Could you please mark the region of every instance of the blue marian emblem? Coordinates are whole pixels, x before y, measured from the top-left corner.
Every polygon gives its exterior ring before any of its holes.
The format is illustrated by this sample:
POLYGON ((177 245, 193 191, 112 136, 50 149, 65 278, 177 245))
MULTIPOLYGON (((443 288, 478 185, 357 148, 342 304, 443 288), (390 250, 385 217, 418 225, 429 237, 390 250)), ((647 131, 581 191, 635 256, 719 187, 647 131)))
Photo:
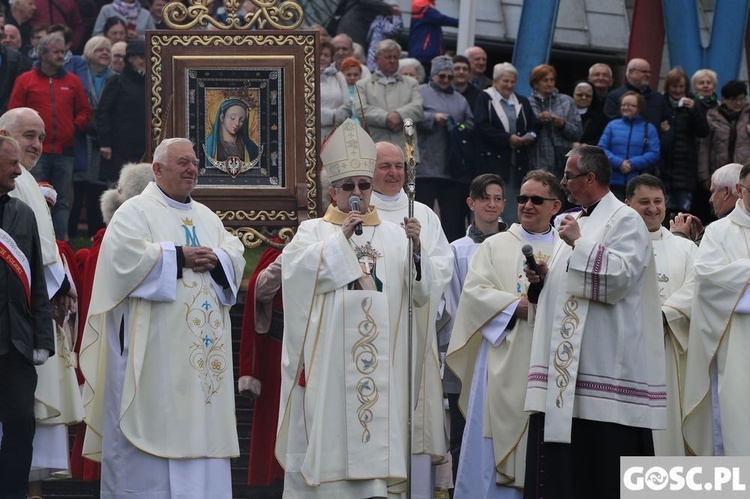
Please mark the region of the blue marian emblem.
POLYGON ((197 247, 201 245, 200 244, 196 232, 196 228, 193 223, 189 218, 184 218, 186 219, 181 219, 183 223, 182 227, 185 231, 186 241, 185 246, 193 247, 197 247))

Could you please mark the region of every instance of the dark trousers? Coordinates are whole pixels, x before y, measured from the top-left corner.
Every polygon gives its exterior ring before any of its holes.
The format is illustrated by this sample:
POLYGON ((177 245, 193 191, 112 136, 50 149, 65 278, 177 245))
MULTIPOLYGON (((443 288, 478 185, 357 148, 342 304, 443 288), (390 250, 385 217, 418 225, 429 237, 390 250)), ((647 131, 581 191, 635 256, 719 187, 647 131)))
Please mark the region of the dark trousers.
POLYGON ((9 352, 0 356, 0 421, 3 427, 3 435, 0 444, 0 498, 25 498, 32 457, 32 445, 36 426, 34 414, 34 395, 37 384, 37 373, 34 365, 11 346, 9 352))
POLYGON ((469 210, 466 200, 469 193, 469 185, 454 180, 434 178, 417 178, 415 199, 433 209, 436 199, 439 206, 439 213, 442 227, 448 241, 451 242, 466 235, 466 220, 469 210))
POLYGON ((620 456, 654 456, 654 451, 651 429, 626 426, 610 423, 573 418, 571 444, 544 443, 544 412, 530 415, 528 434, 524 499, 615 499, 619 497, 620 485, 620 456))

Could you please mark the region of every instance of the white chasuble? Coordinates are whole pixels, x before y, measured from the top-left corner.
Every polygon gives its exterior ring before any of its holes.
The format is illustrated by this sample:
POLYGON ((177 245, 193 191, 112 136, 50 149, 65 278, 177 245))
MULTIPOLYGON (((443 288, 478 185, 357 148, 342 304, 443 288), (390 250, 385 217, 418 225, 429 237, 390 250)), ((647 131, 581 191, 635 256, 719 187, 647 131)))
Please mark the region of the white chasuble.
POLYGON ((724 455, 743 456, 750 455, 750 390, 750 370, 747 365, 750 354, 750 314, 738 310, 750 282, 750 215, 745 211, 742 200, 738 200, 736 207, 729 215, 708 225, 695 258, 695 290, 691 317, 684 399, 683 433, 690 453, 700 455, 714 455, 714 434, 723 436, 724 455), (712 384, 710 373, 712 366, 716 371, 716 378, 712 384))
POLYGON ((682 433, 682 393, 684 385, 687 355, 690 312, 693 296, 694 272, 694 260, 698 247, 692 241, 672 234, 662 226, 658 231, 650 233, 654 251, 660 300, 662 304, 662 313, 665 319, 664 332, 667 390, 667 426, 665 430, 654 430, 653 435, 656 456, 676 456, 685 455, 685 449, 682 433))
POLYGON ((229 311, 244 269, 243 244, 227 232, 216 215, 205 206, 192 200, 185 204, 172 202, 152 181, 140 195, 130 199, 117 210, 106 231, 97 265, 90 309, 83 337, 80 363, 86 379, 83 397, 88 427, 83 455, 94 460, 101 459, 102 435, 105 393, 116 393, 118 387, 106 386, 108 365, 123 366, 113 379, 120 380, 122 393, 118 406, 119 428, 130 443, 146 453, 165 458, 225 458, 239 455, 234 406, 231 334, 229 311), (214 247, 230 286, 230 291, 221 291, 208 272, 198 273, 183 267, 181 279, 177 279, 176 267, 167 263, 167 248, 173 253, 175 245, 214 247), (124 326, 127 362, 121 362, 108 343, 116 344, 121 322, 124 326))
MULTIPOLYGON (((447 440, 445 432, 442 385, 437 341, 436 322, 440 313, 439 307, 440 301, 453 275, 454 261, 453 253, 442 229, 440 220, 433 210, 421 203, 414 202, 414 216, 420 222, 421 228, 420 238, 422 264, 422 276, 431 282, 430 302, 414 308, 415 325, 429 340, 422 355, 415 359, 417 368, 422 367, 421 386, 414 388, 419 397, 413 418, 413 454, 430 454, 434 463, 444 462, 447 451, 447 440)), ((408 198, 404 191, 400 191, 397 200, 390 202, 386 201, 374 192, 371 203, 376 206, 381 219, 403 227, 403 218, 408 215, 408 198)))
POLYGON ((666 400, 664 346, 653 252, 648 232, 640 216, 609 193, 596 205, 590 216, 577 218, 581 228, 581 237, 572 248, 562 240, 556 245, 539 302, 534 330, 526 409, 545 413, 545 441, 569 443, 572 417, 652 429, 664 428, 666 400))
MULTIPOLYGON (((511 329, 506 329, 509 320, 498 322, 504 310, 515 311, 515 304, 521 298, 527 296, 528 284, 524 271, 525 261, 521 248, 527 243, 532 244, 536 261, 549 261, 555 243, 559 238, 556 231, 543 235, 533 235, 522 230, 520 224, 513 224, 507 231, 490 236, 480 246, 471 261, 456 315, 447 358, 447 365, 461 381, 460 408, 467 418, 467 432, 473 420, 482 421, 481 433, 484 438, 491 439, 494 456, 492 483, 509 487, 523 488, 524 480, 528 413, 523 409, 526 392, 533 333, 534 305, 529 306, 529 320, 517 320, 511 329), (470 405, 470 393, 475 393, 475 383, 485 387, 485 397, 470 405), (475 366, 482 361, 478 356, 483 342, 486 346, 485 370, 478 373, 475 366), (491 343, 487 338, 503 338, 491 343), (474 375, 481 375, 485 379, 475 379, 474 375), (482 412, 478 418, 474 411, 482 412)), ((463 497, 485 497, 485 484, 479 484, 480 467, 471 451, 462 455, 455 495, 463 497), (467 469, 464 465, 464 460, 476 462, 467 469), (470 478, 464 478, 464 469, 470 478)), ((473 444, 469 449, 479 447, 473 444)))
MULTIPOLYGON (((331 205, 324 218, 302 222, 293 240, 284 248, 282 271, 285 324, 282 357, 282 382, 276 455, 285 470, 285 497, 367 497, 403 493, 405 489, 407 444, 408 390, 407 284, 409 267, 414 265, 403 228, 380 220, 374 209, 364 217, 363 234, 347 240, 340 227, 346 215, 331 205)), ((430 299, 430 282, 423 278, 414 282, 414 304, 422 306, 430 299)), ((423 349, 426 338, 417 331, 414 337, 414 350, 423 349)))

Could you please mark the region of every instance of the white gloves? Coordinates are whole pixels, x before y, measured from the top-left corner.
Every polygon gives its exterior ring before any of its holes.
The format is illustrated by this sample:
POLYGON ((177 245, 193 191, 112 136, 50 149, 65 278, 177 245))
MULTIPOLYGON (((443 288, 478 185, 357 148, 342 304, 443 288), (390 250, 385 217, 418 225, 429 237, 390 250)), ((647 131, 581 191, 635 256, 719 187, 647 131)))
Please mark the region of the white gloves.
POLYGON ((33 349, 33 364, 38 366, 43 364, 49 359, 50 351, 46 349, 33 349))

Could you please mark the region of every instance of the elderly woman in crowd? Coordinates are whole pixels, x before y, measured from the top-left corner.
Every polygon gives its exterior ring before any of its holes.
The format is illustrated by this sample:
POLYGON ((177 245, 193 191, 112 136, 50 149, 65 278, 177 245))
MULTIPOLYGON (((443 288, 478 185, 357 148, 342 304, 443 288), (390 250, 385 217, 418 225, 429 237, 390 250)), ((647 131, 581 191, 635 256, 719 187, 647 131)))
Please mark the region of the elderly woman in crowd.
POLYGON ((128 43, 124 41, 120 41, 112 44, 111 49, 111 59, 110 68, 114 74, 119 74, 123 72, 125 65, 125 59, 127 44, 128 43))
POLYGON ((542 125, 538 134, 536 145, 531 152, 530 163, 533 168, 539 168, 552 172, 558 179, 564 170, 566 159, 566 155, 571 149, 574 142, 579 141, 583 130, 577 106, 571 97, 561 93, 555 88, 556 78, 556 70, 551 66, 543 64, 535 67, 531 72, 530 81, 533 93, 530 99, 531 107, 542 125))
POLYGON ((417 173, 417 200, 433 208, 436 199, 439 205, 441 222, 446 238, 451 241, 464 237, 466 231, 465 218, 467 208, 465 197, 471 178, 471 171, 462 171, 457 163, 451 164, 449 156, 451 144, 448 132, 455 126, 463 125, 469 129, 473 128, 474 121, 472 113, 465 98, 452 87, 453 67, 452 58, 445 56, 439 56, 431 60, 431 71, 429 83, 420 85, 419 91, 423 98, 424 116, 423 120, 417 123, 419 137, 420 163, 417 173))
POLYGON ((150 29, 155 29, 155 25, 150 12, 146 9, 142 8, 139 0, 113 0, 112 3, 103 6, 100 11, 93 29, 93 35, 100 35, 104 33, 107 20, 114 17, 119 18, 124 21, 126 28, 126 36, 128 40, 132 39, 145 37, 145 30, 150 29))
POLYGON ((505 195, 507 202, 503 217, 506 222, 517 222, 517 207, 516 198, 520 189, 520 183, 529 165, 529 150, 533 148, 540 125, 527 98, 514 92, 518 75, 516 68, 511 63, 502 63, 494 66, 493 73, 493 85, 478 94, 473 110, 475 125, 474 138, 475 142, 474 175, 485 173, 495 173, 501 175, 505 183, 505 195))
POLYGON ((610 183, 611 191, 621 200, 625 200, 625 188, 629 180, 653 167, 658 163, 660 156, 660 145, 657 129, 645 119, 646 102, 643 95, 632 91, 628 91, 620 97, 620 109, 621 117, 609 122, 598 144, 605 152, 609 160, 612 171, 610 183))
POLYGON ((718 81, 717 75, 715 71, 708 69, 700 69, 693 74, 691 81, 694 92, 693 98, 696 102, 702 105, 705 113, 711 109, 719 105, 719 101, 716 92, 718 81))
POLYGON ((424 66, 416 59, 410 58, 399 59, 399 67, 398 72, 403 76, 409 76, 417 80, 418 83, 424 83, 426 76, 424 66))
POLYGON ((668 218, 672 219, 678 212, 690 211, 697 184, 697 158, 698 154, 697 139, 708 135, 708 126, 703 107, 690 97, 690 89, 687 74, 677 66, 667 73, 663 86, 665 101, 669 114, 668 124, 662 124, 661 147, 661 156, 659 176, 664 181, 667 191, 666 205, 668 218))
POLYGON ((342 123, 350 116, 351 110, 348 90, 344 82, 337 75, 338 71, 333 61, 334 46, 327 40, 320 43, 320 63, 321 137, 324 141, 336 125, 342 123))
POLYGON ((582 133, 580 138, 572 144, 573 148, 577 147, 584 144, 591 145, 597 145, 600 138, 609 120, 604 115, 602 111, 593 105, 595 90, 593 86, 590 82, 584 80, 576 83, 573 93, 573 99, 580 117, 582 126, 582 133))
POLYGON ((112 44, 115 44, 119 42, 125 42, 127 38, 127 25, 120 17, 110 17, 104 23, 101 34, 109 39, 112 44))
POLYGON ((729 163, 738 163, 743 164, 750 160, 750 108, 747 101, 748 90, 746 82, 737 80, 731 80, 722 87, 721 92, 722 99, 720 105, 710 110, 707 115, 709 130, 708 136, 701 140, 699 147, 698 172, 698 179, 704 189, 710 190, 710 177, 717 168, 729 163))
POLYGON ((362 76, 362 70, 363 66, 357 58, 353 57, 346 57, 341 63, 339 78, 343 77, 348 91, 350 109, 352 110, 352 118, 357 124, 361 126, 361 122, 360 118, 363 114, 356 88, 356 82, 360 80, 362 76))

